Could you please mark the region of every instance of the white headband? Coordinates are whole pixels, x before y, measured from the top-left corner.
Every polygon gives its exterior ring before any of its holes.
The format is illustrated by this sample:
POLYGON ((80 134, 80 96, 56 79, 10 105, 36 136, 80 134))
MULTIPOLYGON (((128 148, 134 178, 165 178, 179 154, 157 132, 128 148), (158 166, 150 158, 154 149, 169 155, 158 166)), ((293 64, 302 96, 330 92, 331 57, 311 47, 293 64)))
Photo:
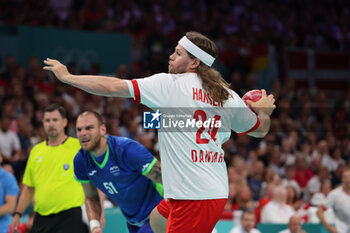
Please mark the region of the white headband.
POLYGON ((210 67, 214 63, 215 59, 215 58, 206 52, 204 51, 192 42, 185 36, 181 38, 178 43, 179 44, 183 47, 190 53, 201 60, 203 63, 210 67))

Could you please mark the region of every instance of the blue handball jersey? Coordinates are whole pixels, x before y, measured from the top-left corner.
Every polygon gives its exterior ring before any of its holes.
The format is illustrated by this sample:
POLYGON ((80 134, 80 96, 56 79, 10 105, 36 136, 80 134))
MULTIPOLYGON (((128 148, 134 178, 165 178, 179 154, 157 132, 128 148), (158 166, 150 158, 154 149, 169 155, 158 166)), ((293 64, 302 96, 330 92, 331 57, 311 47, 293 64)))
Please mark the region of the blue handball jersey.
POLYGON ((102 191, 113 201, 120 207, 129 224, 137 226, 142 226, 148 220, 150 212, 162 199, 162 197, 155 188, 156 184, 144 176, 152 167, 156 161, 153 155, 143 146, 137 142, 127 138, 114 136, 107 136, 107 152, 102 156, 100 164, 93 155, 88 152, 81 149, 74 158, 74 171, 76 180, 81 183, 87 183, 89 182, 102 191))

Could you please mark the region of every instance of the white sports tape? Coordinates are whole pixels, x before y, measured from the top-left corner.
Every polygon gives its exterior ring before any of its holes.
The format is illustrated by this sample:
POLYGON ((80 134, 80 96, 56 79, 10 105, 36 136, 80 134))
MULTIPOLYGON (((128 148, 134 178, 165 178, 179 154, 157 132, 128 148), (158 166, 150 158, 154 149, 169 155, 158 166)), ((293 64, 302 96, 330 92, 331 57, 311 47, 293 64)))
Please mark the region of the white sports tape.
POLYGON ((94 219, 93 218, 90 222, 90 227, 91 233, 95 227, 101 227, 100 222, 98 220, 94 219))
POLYGON ((210 67, 214 63, 215 59, 215 58, 206 52, 204 51, 192 42, 185 36, 183 37, 182 37, 178 43, 179 44, 183 47, 190 53, 201 60, 203 63, 210 67))

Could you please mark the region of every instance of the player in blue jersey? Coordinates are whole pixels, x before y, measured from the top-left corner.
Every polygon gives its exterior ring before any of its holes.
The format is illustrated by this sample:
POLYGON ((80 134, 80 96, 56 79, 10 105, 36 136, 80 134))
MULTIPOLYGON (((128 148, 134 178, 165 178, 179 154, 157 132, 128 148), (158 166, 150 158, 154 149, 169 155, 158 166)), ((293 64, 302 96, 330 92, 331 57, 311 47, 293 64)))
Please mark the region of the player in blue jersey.
POLYGON ((80 114, 77 119, 76 124, 77 135, 82 147, 74 159, 74 171, 76 180, 82 184, 86 197, 85 203, 92 233, 102 233, 102 229, 99 222, 101 212, 101 208, 96 188, 98 188, 103 192, 113 201, 118 204, 127 220, 127 225, 130 233, 152 232, 149 222, 149 216, 152 210, 162 199, 161 170, 159 161, 143 146, 137 142, 128 138, 113 136, 106 136, 106 127, 101 116, 97 113, 92 111, 87 111, 80 114))

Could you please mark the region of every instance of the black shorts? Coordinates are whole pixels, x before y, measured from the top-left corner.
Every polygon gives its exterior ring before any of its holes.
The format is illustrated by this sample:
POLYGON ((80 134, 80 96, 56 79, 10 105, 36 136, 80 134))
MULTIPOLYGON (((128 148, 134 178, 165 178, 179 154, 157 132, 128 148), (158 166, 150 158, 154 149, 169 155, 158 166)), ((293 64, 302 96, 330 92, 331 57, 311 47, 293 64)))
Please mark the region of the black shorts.
POLYGON ((89 231, 85 225, 82 220, 82 212, 80 207, 76 207, 61 212, 56 214, 52 214, 47 216, 39 215, 41 214, 36 213, 33 224, 33 227, 31 233, 85 233, 89 231))

